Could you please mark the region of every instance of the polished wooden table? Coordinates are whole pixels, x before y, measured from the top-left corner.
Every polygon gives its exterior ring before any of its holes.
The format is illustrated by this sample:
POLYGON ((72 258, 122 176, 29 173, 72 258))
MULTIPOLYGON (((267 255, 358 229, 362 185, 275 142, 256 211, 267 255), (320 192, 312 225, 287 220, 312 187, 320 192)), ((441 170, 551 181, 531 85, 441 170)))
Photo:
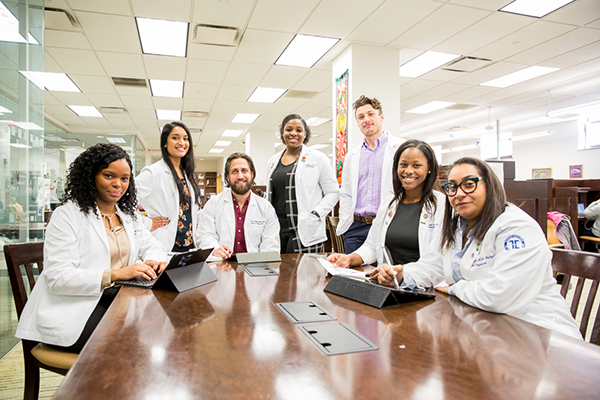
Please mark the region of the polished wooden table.
POLYGON ((381 310, 324 292, 325 272, 312 255, 283 255, 281 263, 269 264, 280 271, 279 277, 249 277, 237 264, 225 263, 211 266, 219 278, 217 282, 179 294, 166 291, 124 287, 94 333, 57 393, 55 399, 312 399, 512 399, 545 399, 600 398, 600 347, 565 336, 509 316, 493 314, 475 309, 450 296, 438 294, 436 299, 409 303, 381 310), (313 301, 377 345, 379 350, 325 357, 274 304, 292 301, 313 301))

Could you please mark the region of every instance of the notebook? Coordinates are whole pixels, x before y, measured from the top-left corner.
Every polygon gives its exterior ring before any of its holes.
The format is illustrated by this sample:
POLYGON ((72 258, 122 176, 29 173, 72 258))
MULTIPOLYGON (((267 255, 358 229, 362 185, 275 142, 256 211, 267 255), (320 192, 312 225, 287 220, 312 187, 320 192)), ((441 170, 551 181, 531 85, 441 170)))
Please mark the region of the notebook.
POLYGON ((166 268, 153 280, 147 280, 140 277, 125 281, 116 281, 115 284, 134 286, 145 288, 169 288, 181 292, 212 282, 216 281, 217 277, 207 265, 205 261, 211 253, 213 249, 205 249, 203 250, 195 249, 182 253, 176 253, 170 260, 166 268))

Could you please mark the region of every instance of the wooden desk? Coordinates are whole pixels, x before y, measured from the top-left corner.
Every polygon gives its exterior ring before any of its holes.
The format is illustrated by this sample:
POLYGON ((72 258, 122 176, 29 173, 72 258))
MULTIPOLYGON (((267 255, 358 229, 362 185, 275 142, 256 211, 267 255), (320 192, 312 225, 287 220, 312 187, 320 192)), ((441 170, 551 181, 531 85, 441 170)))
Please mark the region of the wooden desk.
POLYGON ((422 399, 530 399, 599 398, 600 347, 570 338, 512 317, 484 312, 465 305, 454 297, 438 294, 437 298, 381 310, 323 292, 325 277, 323 268, 310 256, 283 255, 279 277, 252 278, 224 263, 217 270, 218 282, 180 294, 127 287, 122 289, 57 393, 55 399, 292 399, 386 399, 399 398, 422 399), (276 302, 313 301, 379 346, 379 350, 338 356, 325 356, 275 307, 276 302))

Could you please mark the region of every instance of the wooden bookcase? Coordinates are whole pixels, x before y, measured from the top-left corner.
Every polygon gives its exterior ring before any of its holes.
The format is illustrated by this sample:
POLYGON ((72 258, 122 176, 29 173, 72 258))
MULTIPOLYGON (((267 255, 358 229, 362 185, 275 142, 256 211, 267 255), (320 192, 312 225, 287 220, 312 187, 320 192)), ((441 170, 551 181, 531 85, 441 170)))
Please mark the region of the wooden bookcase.
POLYGON ((198 183, 201 193, 201 197, 202 207, 209 200, 211 196, 217 194, 217 173, 212 171, 208 171, 206 172, 198 172, 198 183))

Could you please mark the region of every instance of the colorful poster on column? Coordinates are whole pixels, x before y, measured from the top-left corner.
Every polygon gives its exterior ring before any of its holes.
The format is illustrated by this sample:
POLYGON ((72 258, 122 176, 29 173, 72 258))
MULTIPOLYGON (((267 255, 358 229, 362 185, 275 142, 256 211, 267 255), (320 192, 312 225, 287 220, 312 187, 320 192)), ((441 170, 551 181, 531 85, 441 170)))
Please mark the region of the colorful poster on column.
POLYGON ((336 176, 339 184, 341 184, 342 176, 342 171, 343 165, 348 148, 347 137, 348 95, 348 70, 346 70, 340 77, 336 79, 336 176))

